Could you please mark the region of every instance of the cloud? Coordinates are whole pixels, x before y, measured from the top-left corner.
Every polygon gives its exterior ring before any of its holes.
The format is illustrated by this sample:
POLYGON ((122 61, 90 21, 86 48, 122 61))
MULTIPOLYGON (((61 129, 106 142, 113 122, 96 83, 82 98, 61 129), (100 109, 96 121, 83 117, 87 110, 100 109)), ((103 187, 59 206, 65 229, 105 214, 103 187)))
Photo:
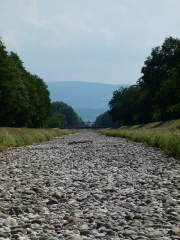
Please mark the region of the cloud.
POLYGON ((52 0, 15 0, 2 1, 1 0, 0 17, 0 33, 8 51, 17 51, 22 59, 25 63, 28 70, 48 78, 59 80, 63 80, 63 76, 67 80, 76 79, 105 82, 110 81, 116 83, 122 79, 127 82, 136 81, 140 73, 140 70, 146 57, 150 55, 151 49, 162 44, 166 37, 179 37, 180 14, 179 16, 180 0, 153 0, 149 1, 139 0, 115 0, 111 1, 107 0, 92 0, 88 1, 80 0, 52 0))
POLYGON ((28 23, 32 24, 37 28, 43 27, 47 25, 48 23, 48 21, 44 19, 40 20, 40 16, 39 18, 38 13, 39 10, 37 4, 37 0, 19 0, 19 7, 18 5, 19 10, 21 13, 20 18, 28 23))
POLYGON ((105 27, 99 27, 99 29, 93 33, 95 33, 95 34, 100 36, 105 37, 105 39, 109 40, 113 38, 114 34, 112 34, 111 30, 105 27))

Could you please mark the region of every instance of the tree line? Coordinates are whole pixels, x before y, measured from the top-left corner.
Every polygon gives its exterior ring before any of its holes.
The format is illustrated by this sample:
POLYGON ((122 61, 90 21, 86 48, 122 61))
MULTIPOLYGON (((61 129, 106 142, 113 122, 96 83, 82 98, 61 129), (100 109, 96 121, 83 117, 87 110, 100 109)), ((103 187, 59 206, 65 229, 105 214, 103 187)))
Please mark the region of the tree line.
POLYGON ((119 126, 124 125, 129 125, 147 123, 157 121, 165 121, 180 118, 180 39, 170 37, 165 39, 163 45, 153 48, 150 56, 148 56, 141 70, 142 76, 138 80, 135 85, 133 85, 128 88, 121 88, 113 93, 113 96, 109 103, 110 111, 109 109, 109 114, 112 118, 113 122, 119 126))
POLYGON ((111 117, 108 111, 107 111, 103 113, 98 116, 97 117, 94 124, 92 125, 95 127, 109 127, 114 125, 113 121, 112 120, 112 115, 111 117))
POLYGON ((43 80, 39 77, 37 75, 33 75, 25 69, 21 60, 17 53, 12 52, 12 50, 9 54, 6 50, 6 48, 0 38, 0 127, 32 127, 36 128, 43 127, 45 124, 49 127, 59 127, 59 125, 68 127, 74 125, 78 123, 82 123, 82 121, 72 108, 63 102, 59 102, 51 103, 50 96, 47 86, 43 80))
POLYGON ((66 128, 64 127, 72 128, 70 127, 83 126, 83 124, 84 124, 82 120, 74 110, 72 107, 67 104, 63 102, 55 101, 57 102, 53 102, 52 105, 53 116, 49 117, 46 122, 47 126, 52 128, 57 127, 66 128))

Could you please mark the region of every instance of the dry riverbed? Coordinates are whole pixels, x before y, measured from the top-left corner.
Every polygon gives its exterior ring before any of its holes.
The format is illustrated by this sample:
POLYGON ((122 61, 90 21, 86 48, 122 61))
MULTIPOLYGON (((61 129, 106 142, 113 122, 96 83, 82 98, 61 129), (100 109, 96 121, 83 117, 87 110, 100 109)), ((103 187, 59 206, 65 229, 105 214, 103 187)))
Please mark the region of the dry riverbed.
POLYGON ((147 147, 140 143, 127 142, 126 139, 107 137, 91 131, 56 138, 52 141, 36 144, 29 146, 10 149, 0 154, 0 239, 35 240, 35 239, 44 240, 72 239, 76 240, 85 239, 134 239, 141 240, 145 239, 158 240, 180 239, 180 166, 178 161, 163 154, 159 149, 147 147))

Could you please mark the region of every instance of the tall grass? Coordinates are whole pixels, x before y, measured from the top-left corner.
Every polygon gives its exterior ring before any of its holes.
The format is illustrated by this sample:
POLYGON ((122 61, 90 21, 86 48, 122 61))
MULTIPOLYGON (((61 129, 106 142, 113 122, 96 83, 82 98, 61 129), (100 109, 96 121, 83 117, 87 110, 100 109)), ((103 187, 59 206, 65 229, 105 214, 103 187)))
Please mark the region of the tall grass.
POLYGON ((70 130, 50 129, 38 129, 22 128, 24 129, 18 128, 2 128, 1 126, 0 131, 0 150, 1 152, 5 150, 10 147, 17 147, 19 146, 30 145, 34 143, 52 140, 53 138, 54 137, 61 136, 78 132, 78 131, 74 130, 70 130))
POLYGON ((149 146, 157 147, 162 149, 165 153, 169 155, 180 159, 180 130, 179 128, 180 124, 180 120, 175 120, 177 121, 173 121, 154 123, 143 125, 125 126, 120 128, 116 130, 99 130, 97 131, 108 136, 125 138, 132 141, 138 142, 142 142, 149 146))

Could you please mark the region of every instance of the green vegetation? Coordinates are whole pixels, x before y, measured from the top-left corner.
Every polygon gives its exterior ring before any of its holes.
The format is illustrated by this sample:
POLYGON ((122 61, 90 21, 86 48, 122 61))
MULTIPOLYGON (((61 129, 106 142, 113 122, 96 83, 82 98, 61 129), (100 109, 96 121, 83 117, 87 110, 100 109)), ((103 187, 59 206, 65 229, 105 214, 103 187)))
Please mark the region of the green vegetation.
POLYGON ((46 126, 52 128, 58 127, 65 128, 71 128, 75 126, 81 126, 84 124, 80 117, 75 112, 72 107, 63 102, 61 102, 55 101, 57 102, 53 102, 52 105, 53 116, 49 117, 46 121, 46 126))
POLYGON ((23 63, 20 59, 17 53, 12 52, 8 53, 6 49, 0 38, 0 126, 5 127, 42 127, 48 117, 52 115, 52 109, 49 96, 49 92, 46 85, 43 80, 36 75, 31 74, 24 68, 23 63))
POLYGON ((0 127, 19 127, 38 128, 42 127, 46 125, 53 128, 61 126, 62 127, 71 127, 78 124, 83 122, 75 112, 74 112, 73 108, 62 102, 55 102, 51 104, 50 95, 46 85, 43 80, 36 75, 32 75, 24 68, 23 63, 17 54, 13 52, 7 53, 6 48, 0 38, 0 127))
POLYGON ((127 138, 128 139, 137 142, 141 142, 145 143, 149 146, 157 147, 162 149, 165 153, 171 156, 176 157, 180 159, 180 120, 174 120, 170 121, 158 122, 153 123, 138 125, 128 126, 124 126, 116 130, 99 130, 97 131, 108 136, 117 137, 127 138))
MULTIPOLYGON (((57 102, 53 102, 52 105, 53 115, 57 118, 55 119, 59 118, 61 121, 60 125, 57 125, 63 127, 68 127, 70 128, 74 126, 81 125, 83 124, 83 122, 79 116, 75 112, 72 107, 63 102, 61 102, 55 101, 57 102)), ((50 120, 51 122, 51 119, 50 120)))
POLYGON ((79 132, 75 130, 69 130, 49 129, 42 129, 16 128, 2 128, 1 126, 0 131, 0 151, 3 151, 10 147, 15 147, 33 144, 34 143, 52 140, 54 136, 55 137, 79 132))
POLYGON ((99 115, 96 119, 95 124, 94 122, 93 126, 100 127, 113 126, 112 118, 109 114, 107 110, 106 112, 103 112, 105 113, 99 115))
POLYGON ((109 103, 110 110, 109 112, 112 117, 113 122, 118 126, 125 125, 129 125, 152 122, 161 121, 166 121, 180 118, 180 39, 175 39, 171 37, 165 39, 164 44, 160 47, 156 47, 152 49, 151 56, 147 57, 146 61, 145 61, 141 71, 142 77, 137 81, 137 85, 130 86, 129 88, 121 88, 113 93, 113 97, 109 103))
POLYGON ((57 116, 51 116, 53 117, 49 117, 46 122, 46 125, 45 126, 49 128, 59 128, 61 124, 61 118, 55 117, 57 116))

